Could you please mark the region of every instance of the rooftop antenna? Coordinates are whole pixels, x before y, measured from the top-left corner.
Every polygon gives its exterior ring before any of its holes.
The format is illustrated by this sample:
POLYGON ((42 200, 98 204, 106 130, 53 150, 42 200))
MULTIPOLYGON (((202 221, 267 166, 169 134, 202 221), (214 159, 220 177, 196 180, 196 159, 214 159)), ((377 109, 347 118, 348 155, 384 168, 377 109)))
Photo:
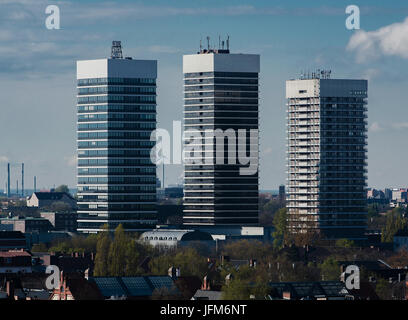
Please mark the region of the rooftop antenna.
POLYGON ((227 50, 229 50, 229 35, 227 35, 227 39, 226 42, 227 46, 227 50))
POLYGON ((25 193, 24 186, 24 163, 22 163, 21 174, 22 175, 21 180, 21 192, 23 198, 24 196, 24 191, 25 193))
POLYGON ((210 49, 210 38, 211 37, 207 36, 207 42, 208 52, 210 49))
POLYGON ((7 166, 7 197, 9 198, 11 195, 10 180, 10 163, 8 163, 7 166))
POLYGON ((221 38, 219 34, 219 41, 218 48, 220 51, 221 47, 221 38))
POLYGON ((112 59, 122 59, 123 57, 122 52, 121 41, 112 41, 111 56, 112 59))
POLYGON ((202 37, 200 40, 200 52, 202 52, 202 37))

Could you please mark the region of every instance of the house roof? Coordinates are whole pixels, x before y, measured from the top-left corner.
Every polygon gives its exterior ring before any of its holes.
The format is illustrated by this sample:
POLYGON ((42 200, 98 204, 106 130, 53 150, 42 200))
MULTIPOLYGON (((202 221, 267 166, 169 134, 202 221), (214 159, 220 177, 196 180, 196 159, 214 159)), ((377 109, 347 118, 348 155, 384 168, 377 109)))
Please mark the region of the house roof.
POLYGON ((24 239, 25 241, 25 235, 20 231, 0 231, 0 239, 24 239))
POLYGON ((222 292, 220 291, 204 290, 198 289, 200 290, 197 290, 192 299, 197 300, 221 300, 222 292))
POLYGON ((284 292, 290 292, 291 296, 291 299, 300 299, 310 297, 338 297, 345 296, 348 292, 345 288, 344 282, 337 281, 322 281, 318 282, 291 282, 269 283, 269 285, 272 289, 272 295, 276 295, 282 297, 284 292))
POLYGON ((167 276, 146 276, 142 277, 90 277, 88 281, 95 283, 98 288, 104 297, 113 297, 111 296, 120 297, 124 296, 127 297, 138 297, 151 296, 156 289, 166 288, 170 290, 175 294, 179 294, 179 291, 175 285, 171 277, 167 276))
POLYGON ((34 195, 40 200, 60 200, 65 196, 73 200, 75 199, 68 193, 64 192, 35 192, 30 198, 34 195))
POLYGON ((7 251, 0 251, 0 257, 4 258, 15 257, 26 256, 31 257, 31 254, 29 252, 20 250, 11 250, 7 251))

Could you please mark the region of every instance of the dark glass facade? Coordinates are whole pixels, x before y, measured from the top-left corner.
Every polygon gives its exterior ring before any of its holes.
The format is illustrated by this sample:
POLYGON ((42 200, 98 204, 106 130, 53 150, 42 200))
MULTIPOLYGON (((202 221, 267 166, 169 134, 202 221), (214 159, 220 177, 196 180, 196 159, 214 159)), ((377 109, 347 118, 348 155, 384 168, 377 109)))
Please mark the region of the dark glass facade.
POLYGON ((150 154, 155 142, 150 140, 151 132, 156 129, 156 79, 150 78, 94 78, 78 80, 77 106, 78 176, 78 231, 89 233, 96 232, 106 223, 111 230, 122 224, 126 230, 133 231, 154 227, 156 222, 156 165, 151 161, 150 154))
MULTIPOLYGON (((184 225, 256 225, 258 221, 258 170, 252 175, 240 175, 240 168, 247 167, 239 162, 238 157, 239 142, 238 137, 238 130, 246 129, 244 147, 249 155, 249 142, 258 145, 258 139, 250 140, 250 129, 258 130, 258 72, 198 72, 196 73, 184 73, 184 96, 185 100, 184 125, 185 131, 197 130, 203 135, 199 143, 203 151, 202 156, 204 160, 209 155, 205 153, 207 147, 214 151, 210 162, 195 163, 185 153, 184 182, 184 225), (235 163, 229 162, 230 155, 227 134, 224 138, 224 160, 221 165, 214 157, 216 153, 216 138, 205 138, 205 130, 218 130, 222 134, 232 129, 236 139, 233 143, 235 147, 235 163)), ((258 161, 258 152, 255 159, 258 161)))

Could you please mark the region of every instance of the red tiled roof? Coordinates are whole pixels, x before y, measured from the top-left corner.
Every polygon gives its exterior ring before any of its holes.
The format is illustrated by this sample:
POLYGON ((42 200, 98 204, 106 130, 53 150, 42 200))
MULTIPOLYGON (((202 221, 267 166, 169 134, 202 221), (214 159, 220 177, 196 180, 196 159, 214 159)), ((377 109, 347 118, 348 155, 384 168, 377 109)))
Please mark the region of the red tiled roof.
POLYGON ((26 256, 30 256, 31 258, 31 254, 30 253, 26 251, 16 250, 9 250, 11 251, 0 252, 0 257, 4 257, 5 258, 9 257, 26 256))

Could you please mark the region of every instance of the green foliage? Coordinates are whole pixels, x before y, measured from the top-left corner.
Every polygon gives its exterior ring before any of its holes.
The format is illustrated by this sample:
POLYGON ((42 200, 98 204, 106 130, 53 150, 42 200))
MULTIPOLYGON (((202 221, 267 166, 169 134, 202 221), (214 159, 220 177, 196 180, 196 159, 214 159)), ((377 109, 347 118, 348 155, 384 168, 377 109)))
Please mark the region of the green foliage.
POLYGON ((402 215, 403 213, 401 208, 394 208, 393 210, 387 213, 386 220, 386 224, 384 228, 382 230, 382 242, 391 242, 393 241, 393 237, 398 231, 402 230, 407 227, 407 221, 402 215))
POLYGON ((336 246, 339 247, 350 248, 355 246, 355 245, 354 241, 347 239, 338 239, 336 242, 336 246))
POLYGON ((381 300, 391 300, 392 296, 391 292, 391 288, 390 284, 385 280, 386 279, 380 278, 377 283, 375 289, 376 293, 381 300))
POLYGON ((31 249, 32 252, 48 252, 48 249, 45 243, 40 243, 38 244, 34 244, 31 249))
POLYGON ((57 189, 56 187, 54 191, 57 192, 64 192, 69 193, 69 187, 66 185, 61 185, 57 187, 57 189))
POLYGON ((85 236, 79 235, 68 239, 60 240, 56 240, 52 242, 51 247, 47 250, 50 252, 58 252, 63 253, 70 254, 74 252, 81 252, 79 253, 88 252, 95 252, 96 248, 97 240, 97 236, 93 235, 85 236))
POLYGON ((167 274, 169 268, 172 267, 180 268, 181 276, 198 276, 201 280, 207 272, 207 262, 206 258, 198 254, 195 248, 180 248, 173 252, 169 251, 165 253, 153 258, 149 263, 150 270, 153 275, 160 275, 167 274))
POLYGON ((321 272, 322 280, 326 281, 339 280, 340 274, 340 267, 338 263, 334 257, 328 257, 319 267, 321 272))
POLYGON ((135 276, 141 273, 141 271, 138 266, 140 261, 140 253, 136 244, 136 240, 132 238, 127 234, 126 234, 122 225, 121 224, 115 229, 114 238, 110 244, 108 256, 108 270, 110 276, 135 276))
POLYGON ((259 212, 260 210, 259 220, 261 226, 272 226, 273 224, 273 219, 276 212, 284 206, 284 204, 278 200, 274 199, 268 199, 265 197, 261 195, 259 199, 259 212))
POLYGON ((224 245, 222 249, 223 255, 228 256, 233 259, 260 259, 271 253, 272 247, 268 244, 255 240, 240 240, 238 241, 230 242, 224 245))
POLYGON ((367 218, 369 219, 374 217, 378 217, 379 215, 379 206, 376 204, 372 204, 368 205, 368 213, 367 218))
POLYGON ((105 276, 109 275, 109 261, 108 257, 111 244, 111 239, 106 225, 102 228, 106 230, 100 232, 97 237, 97 242, 95 259, 94 274, 96 276, 105 276))
POLYGON ((250 296, 250 294, 249 281, 245 280, 236 279, 229 281, 229 283, 222 287, 222 299, 225 300, 248 300, 250 296))
POLYGON ((273 233, 274 240, 273 243, 274 247, 279 248, 283 246, 285 240, 285 236, 287 231, 287 212, 286 208, 282 208, 276 213, 273 220, 273 224, 275 228, 275 230, 273 233))

